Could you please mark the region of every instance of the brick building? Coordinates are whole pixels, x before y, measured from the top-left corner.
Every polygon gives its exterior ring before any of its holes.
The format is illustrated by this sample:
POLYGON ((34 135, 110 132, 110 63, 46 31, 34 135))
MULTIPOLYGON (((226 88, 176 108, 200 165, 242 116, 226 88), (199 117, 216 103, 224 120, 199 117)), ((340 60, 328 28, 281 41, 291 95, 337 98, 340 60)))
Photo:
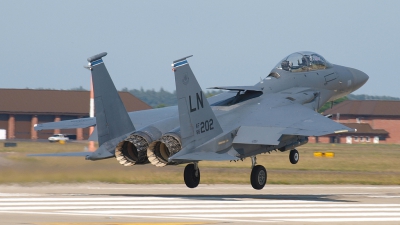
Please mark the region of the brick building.
POLYGON ((400 144, 400 101, 365 100, 352 100, 343 102, 324 112, 325 115, 332 114, 332 119, 349 127, 357 129, 357 132, 353 133, 347 133, 331 135, 317 138, 310 138, 310 142, 333 143, 377 143, 400 144))
MULTIPOLYGON (((33 124, 81 118, 89 116, 89 105, 90 91, 35 90, 31 89, 0 89, 0 129, 5 129, 7 133, 7 139, 46 139, 53 134, 57 133, 76 134, 78 140, 87 139, 89 136, 89 128, 82 129, 54 130, 34 131, 33 124)), ((129 111, 137 111, 151 108, 151 107, 128 92, 119 92, 121 98, 128 112, 129 111)))

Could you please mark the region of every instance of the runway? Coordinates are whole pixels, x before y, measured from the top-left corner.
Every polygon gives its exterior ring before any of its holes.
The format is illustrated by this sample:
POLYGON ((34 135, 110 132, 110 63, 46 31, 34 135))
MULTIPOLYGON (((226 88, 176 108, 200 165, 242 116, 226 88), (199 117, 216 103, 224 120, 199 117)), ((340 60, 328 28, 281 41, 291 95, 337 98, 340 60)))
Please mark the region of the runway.
POLYGON ((400 186, 300 185, 268 185, 261 191, 254 190, 248 185, 201 185, 195 189, 189 189, 182 185, 127 185, 105 184, 98 184, 60 185, 36 185, 25 187, 16 185, 12 186, 0 186, 0 224, 71 225, 97 224, 101 225, 156 224, 240 224, 258 223, 279 224, 318 224, 374 224, 378 223, 393 224, 400 224, 400 186))

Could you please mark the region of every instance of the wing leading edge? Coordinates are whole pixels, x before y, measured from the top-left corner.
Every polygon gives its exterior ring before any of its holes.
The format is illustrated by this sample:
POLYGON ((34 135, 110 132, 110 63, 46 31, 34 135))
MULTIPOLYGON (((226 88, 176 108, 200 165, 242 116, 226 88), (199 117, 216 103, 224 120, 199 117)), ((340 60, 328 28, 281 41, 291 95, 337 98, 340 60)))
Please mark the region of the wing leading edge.
POLYGON ((37 131, 45 130, 58 129, 68 129, 81 128, 85 128, 96 125, 96 118, 80 118, 82 119, 77 119, 61 121, 57 122, 52 122, 40 124, 35 124, 33 128, 37 131))
POLYGON ((221 90, 238 91, 263 91, 263 88, 258 86, 225 86, 221 87, 211 87, 206 89, 217 89, 221 90))

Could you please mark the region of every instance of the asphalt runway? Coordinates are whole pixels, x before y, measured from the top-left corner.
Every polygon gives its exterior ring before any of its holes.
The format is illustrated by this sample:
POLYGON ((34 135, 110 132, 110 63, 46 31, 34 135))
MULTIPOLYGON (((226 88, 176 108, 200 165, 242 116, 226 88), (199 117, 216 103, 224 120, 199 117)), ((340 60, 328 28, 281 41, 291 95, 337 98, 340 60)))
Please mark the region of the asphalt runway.
POLYGON ((250 224, 254 223, 281 224, 400 224, 400 186, 323 185, 268 185, 261 191, 253 190, 250 185, 201 185, 195 189, 188 189, 184 184, 176 185, 136 185, 92 183, 86 184, 52 185, 33 185, 29 186, 13 185, 0 185, 0 225, 11 225, 21 224, 48 225, 90 225, 171 224, 250 224))

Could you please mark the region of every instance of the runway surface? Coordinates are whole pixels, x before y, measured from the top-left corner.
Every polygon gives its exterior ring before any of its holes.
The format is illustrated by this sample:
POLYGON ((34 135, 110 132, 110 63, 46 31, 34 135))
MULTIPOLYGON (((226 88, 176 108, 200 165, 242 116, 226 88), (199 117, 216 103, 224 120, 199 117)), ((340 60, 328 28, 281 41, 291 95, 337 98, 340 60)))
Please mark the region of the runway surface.
POLYGON ((379 223, 392 224, 400 224, 400 186, 299 185, 268 185, 261 191, 254 190, 248 185, 201 185, 195 189, 189 189, 182 185, 126 185, 104 184, 94 184, 60 185, 36 185, 24 187, 19 185, 7 186, 0 186, 0 224, 10 225, 19 224, 50 225, 77 225, 92 224, 107 225, 152 224, 245 224, 253 223, 290 224, 375 224, 379 223))

